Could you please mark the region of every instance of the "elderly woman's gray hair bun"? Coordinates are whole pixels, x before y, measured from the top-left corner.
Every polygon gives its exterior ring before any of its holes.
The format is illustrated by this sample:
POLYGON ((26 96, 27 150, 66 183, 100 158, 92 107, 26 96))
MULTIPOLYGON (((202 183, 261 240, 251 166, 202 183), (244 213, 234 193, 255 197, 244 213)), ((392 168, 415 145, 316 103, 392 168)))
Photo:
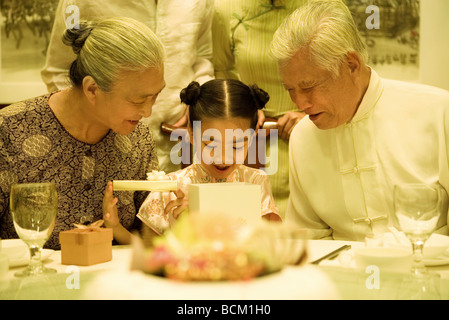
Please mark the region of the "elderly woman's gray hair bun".
POLYGON ((181 90, 180 94, 181 102, 189 106, 191 106, 195 105, 198 100, 201 91, 201 87, 199 83, 195 81, 192 81, 187 87, 181 90))
POLYGON ((63 36, 63 42, 67 45, 72 47, 73 51, 77 56, 70 68, 69 77, 74 87, 81 88, 85 77, 89 76, 93 78, 100 89, 107 92, 111 90, 116 82, 121 78, 123 71, 138 72, 152 68, 162 69, 165 58, 165 50, 161 41, 147 25, 132 18, 120 17, 116 18, 98 19, 94 21, 81 21, 79 29, 67 29, 63 36))
POLYGON ((95 25, 95 23, 91 21, 81 21, 78 29, 73 28, 71 29, 66 29, 63 35, 62 41, 66 45, 71 46, 74 53, 78 55, 80 52, 95 25))

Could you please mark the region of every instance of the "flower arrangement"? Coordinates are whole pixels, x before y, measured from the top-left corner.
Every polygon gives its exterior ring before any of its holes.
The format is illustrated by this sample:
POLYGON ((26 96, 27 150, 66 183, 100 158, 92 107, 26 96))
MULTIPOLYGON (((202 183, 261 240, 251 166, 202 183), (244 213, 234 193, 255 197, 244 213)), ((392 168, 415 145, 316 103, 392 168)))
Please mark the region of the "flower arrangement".
POLYGON ((295 241, 294 251, 286 252, 285 242, 279 243, 280 233, 285 235, 283 227, 263 222, 258 226, 248 226, 243 224, 235 218, 219 214, 191 214, 182 216, 172 228, 154 240, 152 248, 146 253, 142 267, 145 272, 171 279, 186 281, 238 281, 247 280, 280 270, 284 265, 291 262, 282 259, 280 254, 295 262, 299 261, 305 252, 302 241, 295 241))

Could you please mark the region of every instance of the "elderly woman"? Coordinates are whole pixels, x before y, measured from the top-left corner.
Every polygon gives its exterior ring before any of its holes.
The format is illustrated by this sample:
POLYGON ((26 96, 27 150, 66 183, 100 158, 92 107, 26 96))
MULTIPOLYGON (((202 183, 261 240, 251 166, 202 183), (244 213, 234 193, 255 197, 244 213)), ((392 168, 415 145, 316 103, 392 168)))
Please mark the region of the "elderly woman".
POLYGON ((186 125, 186 106, 180 103, 179 92, 192 81, 196 81, 201 84, 213 78, 214 69, 211 61, 212 55, 212 44, 211 25, 213 14, 213 0, 166 0, 162 1, 150 0, 115 1, 105 0, 59 0, 46 58, 46 63, 41 72, 42 79, 45 83, 49 91, 65 89, 67 85, 66 76, 73 58, 72 52, 60 42, 59 35, 65 29, 66 19, 70 20, 67 14, 69 7, 76 7, 83 19, 92 20, 100 18, 110 18, 120 16, 133 18, 144 23, 156 34, 163 44, 166 52, 164 75, 166 87, 160 95, 153 108, 153 116, 142 120, 151 127, 156 147, 160 169, 169 172, 181 169, 181 164, 176 164, 171 161, 170 156, 172 149, 179 141, 170 141, 170 136, 160 131, 161 123, 167 123, 179 126, 186 125))
MULTIPOLYGON (((387 230, 394 212, 393 195, 394 185, 401 183, 438 183, 449 191, 449 154, 448 150, 449 114, 449 92, 437 88, 421 85, 383 79, 367 65, 368 58, 366 48, 356 28, 350 12, 343 1, 314 1, 296 11, 286 19, 274 35, 271 47, 272 53, 278 62, 284 86, 299 109, 308 114, 294 129, 290 138, 290 196, 285 219, 311 230, 315 238, 362 240, 369 233, 381 233, 387 230)), ((441 218, 438 223, 439 231, 447 234, 447 195, 445 191, 441 218)))
MULTIPOLYGON (((164 47, 148 26, 129 18, 103 20, 96 23, 82 23, 79 29, 66 30, 63 37, 64 43, 72 47, 77 56, 70 69, 71 88, 13 104, 0 111, 0 238, 17 238, 8 208, 10 186, 15 183, 53 181, 58 189, 59 206, 55 228, 45 247, 59 249, 59 231, 73 228, 73 223, 88 223, 104 218, 102 204, 107 181, 122 179, 146 179, 146 173, 158 167, 157 157, 150 129, 138 120, 150 116, 154 102, 165 85, 163 73, 164 47)), ((147 194, 136 192, 120 192, 117 205, 120 216, 112 216, 105 212, 106 226, 112 227, 115 239, 120 243, 129 243, 130 236, 129 230, 140 228, 136 213, 147 194)), ((109 185, 105 197, 112 197, 112 191, 109 185)))

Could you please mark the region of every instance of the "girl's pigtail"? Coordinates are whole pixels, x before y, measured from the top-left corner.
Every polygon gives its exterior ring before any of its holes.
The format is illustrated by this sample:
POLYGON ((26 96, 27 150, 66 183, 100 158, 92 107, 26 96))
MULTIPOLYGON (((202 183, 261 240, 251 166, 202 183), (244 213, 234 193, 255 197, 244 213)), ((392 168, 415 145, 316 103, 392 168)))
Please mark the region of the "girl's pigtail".
POLYGON ((198 99, 200 95, 201 88, 199 83, 195 81, 192 81, 186 88, 182 89, 182 90, 180 94, 181 102, 189 106, 194 106, 198 100, 198 99))
POLYGON ((265 91, 264 90, 259 88, 256 84, 254 84, 249 86, 250 91, 256 106, 257 106, 257 109, 263 109, 268 101, 269 101, 269 94, 265 91))

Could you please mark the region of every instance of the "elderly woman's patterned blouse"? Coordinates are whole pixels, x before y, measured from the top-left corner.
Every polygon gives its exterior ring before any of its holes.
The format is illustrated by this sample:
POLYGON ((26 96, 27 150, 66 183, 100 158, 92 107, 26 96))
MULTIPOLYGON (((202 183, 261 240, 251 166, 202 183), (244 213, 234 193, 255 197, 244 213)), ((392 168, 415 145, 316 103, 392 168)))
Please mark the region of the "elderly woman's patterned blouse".
MULTIPOLYGON (((102 202, 107 181, 114 180, 145 180, 147 172, 158 168, 157 156, 150 129, 141 122, 131 134, 124 136, 111 131, 97 144, 87 144, 76 139, 67 132, 55 116, 48 104, 50 93, 42 96, 17 103, 0 110, 0 237, 4 239, 17 237, 9 210, 9 198, 10 186, 15 183, 36 182, 55 182, 58 193, 58 212, 54 230, 45 246, 46 248, 59 249, 59 232, 73 228, 73 223, 81 223, 92 222, 102 218, 102 202)), ((140 220, 135 218, 137 211, 147 195, 147 192, 114 192, 119 200, 117 205, 121 224, 128 230, 140 228, 140 220)))

